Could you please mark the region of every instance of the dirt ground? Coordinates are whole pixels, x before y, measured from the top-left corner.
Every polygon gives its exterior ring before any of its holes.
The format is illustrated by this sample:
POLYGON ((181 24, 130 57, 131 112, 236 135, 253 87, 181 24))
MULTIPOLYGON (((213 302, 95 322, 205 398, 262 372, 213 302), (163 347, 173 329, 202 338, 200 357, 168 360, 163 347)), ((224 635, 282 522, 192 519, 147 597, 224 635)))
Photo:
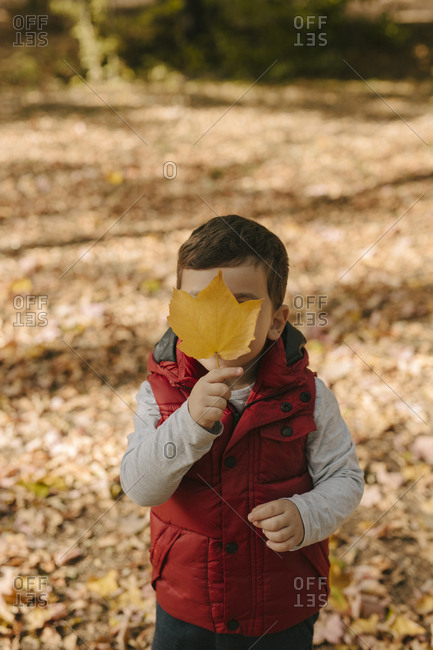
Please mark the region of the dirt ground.
POLYGON ((149 84, 108 83, 90 87, 77 78, 69 89, 54 85, 44 91, 7 88, 2 92, 0 165, 1 429, 0 648, 40 648, 151 648, 156 603, 150 583, 148 508, 140 508, 122 495, 118 475, 139 387, 146 377, 146 356, 167 327, 166 318, 175 278, 177 248, 195 227, 217 214, 238 214, 256 219, 277 233, 287 246, 291 264, 287 294, 291 321, 307 336, 311 367, 334 390, 353 437, 367 483, 360 509, 331 537, 332 595, 316 626, 315 643, 319 648, 432 648, 433 596, 432 458, 433 335, 432 180, 433 108, 430 83, 386 82, 302 82, 276 87, 259 84, 186 82, 175 74, 149 84))

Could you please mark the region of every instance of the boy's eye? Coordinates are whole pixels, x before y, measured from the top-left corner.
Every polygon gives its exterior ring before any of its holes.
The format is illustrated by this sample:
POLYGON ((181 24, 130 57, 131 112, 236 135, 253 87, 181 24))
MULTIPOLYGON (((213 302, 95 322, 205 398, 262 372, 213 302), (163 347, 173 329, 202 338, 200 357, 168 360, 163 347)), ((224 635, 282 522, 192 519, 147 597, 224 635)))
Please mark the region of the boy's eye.
POLYGON ((253 300, 254 299, 256 299, 256 297, 254 296, 240 294, 238 295, 234 295, 234 296, 238 303, 241 303, 253 300))

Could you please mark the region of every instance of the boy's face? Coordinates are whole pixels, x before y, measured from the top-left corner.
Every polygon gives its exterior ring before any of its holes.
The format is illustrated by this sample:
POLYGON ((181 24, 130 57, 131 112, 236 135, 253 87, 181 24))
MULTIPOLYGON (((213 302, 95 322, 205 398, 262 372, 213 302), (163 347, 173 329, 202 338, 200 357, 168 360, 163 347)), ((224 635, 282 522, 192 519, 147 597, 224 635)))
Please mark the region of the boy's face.
MULTIPOLYGON (((267 279, 264 269, 260 266, 255 267, 251 264, 245 263, 235 267, 221 267, 200 270, 188 269, 182 269, 181 289, 195 296, 210 283, 217 274, 218 268, 222 271, 224 282, 239 302, 255 299, 263 299, 254 334, 255 339, 248 345, 252 351, 233 360, 227 360, 219 359, 219 367, 244 367, 244 373, 241 378, 236 380, 236 389, 246 385, 256 377, 258 366, 254 361, 260 354, 268 338, 272 340, 278 340, 288 318, 289 308, 283 304, 278 310, 274 310, 272 303, 267 290, 267 279)), ((209 371, 217 367, 215 355, 207 359, 199 359, 200 363, 209 371)))

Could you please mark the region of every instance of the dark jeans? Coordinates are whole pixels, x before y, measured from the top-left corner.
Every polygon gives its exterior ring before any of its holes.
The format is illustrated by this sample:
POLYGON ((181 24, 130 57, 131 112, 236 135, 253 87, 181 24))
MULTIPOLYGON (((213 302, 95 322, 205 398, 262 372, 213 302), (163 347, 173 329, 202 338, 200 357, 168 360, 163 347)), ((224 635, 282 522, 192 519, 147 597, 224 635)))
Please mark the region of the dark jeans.
POLYGON ((280 632, 266 634, 261 637, 245 636, 237 634, 218 634, 201 627, 176 619, 162 609, 156 601, 156 619, 155 632, 152 645, 152 650, 296 650, 312 650, 312 644, 314 628, 314 624, 319 616, 318 612, 300 623, 280 632))

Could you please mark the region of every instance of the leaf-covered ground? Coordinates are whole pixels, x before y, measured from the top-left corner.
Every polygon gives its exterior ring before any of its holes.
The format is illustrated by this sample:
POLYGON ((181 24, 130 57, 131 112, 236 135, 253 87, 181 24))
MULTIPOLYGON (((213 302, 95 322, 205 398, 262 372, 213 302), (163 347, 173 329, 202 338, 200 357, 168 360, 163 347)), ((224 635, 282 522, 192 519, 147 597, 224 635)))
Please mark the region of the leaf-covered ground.
POLYGON ((288 249, 291 266, 287 297, 292 321, 308 338, 311 366, 335 391, 353 436, 366 480, 365 496, 357 512, 332 537, 332 596, 316 624, 315 643, 319 648, 431 648, 433 613, 433 500, 432 495, 433 297, 432 174, 433 110, 429 84, 370 82, 381 98, 360 81, 300 83, 275 88, 258 83, 229 110, 249 84, 185 82, 175 76, 146 85, 108 84, 90 88, 79 81, 68 89, 52 86, 44 91, 3 90, 0 157, 1 431, 0 648, 149 648, 153 634, 155 601, 150 583, 148 509, 138 507, 121 494, 118 469, 132 423, 136 392, 146 376, 147 353, 164 331, 175 274, 177 248, 193 229, 216 214, 236 213, 258 220, 281 236, 288 249), (164 163, 175 162, 177 178, 164 178, 164 163), (17 577, 39 576, 40 583, 22 580, 17 577))

